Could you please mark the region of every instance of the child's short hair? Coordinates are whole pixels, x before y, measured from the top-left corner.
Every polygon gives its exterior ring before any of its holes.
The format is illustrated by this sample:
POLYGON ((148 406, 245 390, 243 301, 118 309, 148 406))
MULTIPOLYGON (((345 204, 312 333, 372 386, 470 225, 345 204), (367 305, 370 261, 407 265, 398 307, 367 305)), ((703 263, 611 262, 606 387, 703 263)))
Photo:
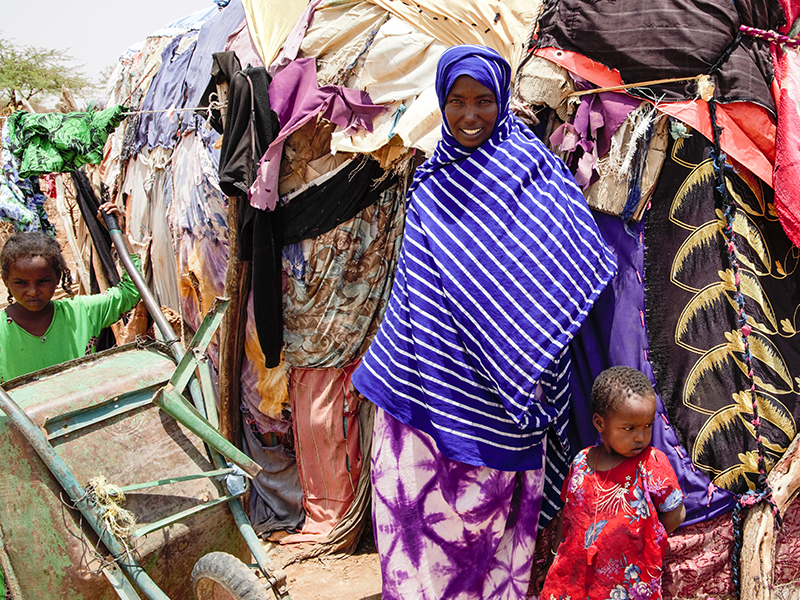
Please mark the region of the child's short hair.
MULTIPOLYGON (((17 261, 40 256, 51 266, 60 280, 62 288, 68 295, 72 295, 71 286, 72 280, 70 271, 63 257, 59 244, 53 239, 41 232, 24 232, 15 234, 8 239, 0 252, 0 270, 3 280, 7 280, 12 265, 17 261)), ((13 301, 9 292, 9 302, 13 301)))
POLYGON ((595 380, 591 391, 592 408, 593 412, 604 417, 613 412, 622 401, 633 396, 646 396, 650 394, 655 395, 652 383, 644 374, 636 369, 625 366, 615 366, 604 370, 595 380))

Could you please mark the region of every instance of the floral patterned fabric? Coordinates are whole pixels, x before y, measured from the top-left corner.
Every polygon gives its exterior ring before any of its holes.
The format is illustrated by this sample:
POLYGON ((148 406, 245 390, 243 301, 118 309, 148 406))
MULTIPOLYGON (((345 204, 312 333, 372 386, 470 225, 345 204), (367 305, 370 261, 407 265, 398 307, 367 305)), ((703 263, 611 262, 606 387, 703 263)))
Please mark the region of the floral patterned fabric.
POLYGON ((376 333, 390 295, 405 219, 405 208, 402 190, 395 186, 385 191, 377 202, 366 208, 353 218, 322 235, 285 247, 283 253, 284 268, 288 273, 288 288, 284 296, 284 337, 286 362, 293 366, 320 368, 344 368, 362 356, 376 333))
MULTIPOLYGON (((405 425, 378 408, 375 417, 372 458, 373 514, 376 545, 380 558, 384 600, 518 600, 526 597, 530 580, 544 480, 544 469, 519 472, 500 471, 486 467, 476 467, 448 459, 439 452, 433 439, 423 432, 405 425)), ((545 452, 543 444, 531 451, 545 452)))
MULTIPOLYGON (((669 539, 669 549, 664 561, 662 582, 664 598, 675 599, 690 599, 710 597, 723 598, 733 598, 735 589, 732 582, 731 567, 733 545, 732 516, 728 513, 707 521, 679 529, 669 539)), ((776 533, 774 581, 775 598, 783 598, 778 590, 795 589, 800 585, 800 562, 797 558, 800 554, 800 500, 795 499, 782 510, 783 527, 776 533)))
POLYGON ((87 164, 99 164, 103 156, 103 148, 108 136, 126 116, 126 108, 122 106, 115 106, 100 111, 84 112, 31 114, 24 111, 16 111, 9 116, 8 121, 9 148, 20 160, 20 176, 25 178, 35 175, 50 173, 72 172, 87 164))
POLYGON ((680 506, 683 496, 671 465, 663 452, 651 447, 637 456, 625 459, 610 471, 597 472, 587 462, 588 448, 580 452, 574 460, 561 496, 565 503, 563 522, 564 538, 547 576, 541 598, 549 600, 583 599, 602 600, 640 600, 661 598, 661 571, 663 559, 668 546, 666 532, 656 512, 668 512, 680 506))

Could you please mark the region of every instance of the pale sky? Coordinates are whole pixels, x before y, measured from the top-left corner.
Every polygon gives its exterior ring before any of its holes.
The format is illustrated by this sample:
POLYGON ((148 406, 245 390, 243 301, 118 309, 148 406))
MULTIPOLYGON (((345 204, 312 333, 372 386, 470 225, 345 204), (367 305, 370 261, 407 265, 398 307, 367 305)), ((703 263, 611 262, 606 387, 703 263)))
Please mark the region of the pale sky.
POLYGON ((102 69, 116 64, 118 58, 127 48, 143 40, 150 34, 171 22, 195 12, 215 6, 212 0, 137 0, 124 2, 119 0, 30 0, 26 2, 15 0, 2 0, 0 11, 0 38, 22 45, 67 51, 74 59, 73 65, 80 67, 86 76, 96 82, 102 69))

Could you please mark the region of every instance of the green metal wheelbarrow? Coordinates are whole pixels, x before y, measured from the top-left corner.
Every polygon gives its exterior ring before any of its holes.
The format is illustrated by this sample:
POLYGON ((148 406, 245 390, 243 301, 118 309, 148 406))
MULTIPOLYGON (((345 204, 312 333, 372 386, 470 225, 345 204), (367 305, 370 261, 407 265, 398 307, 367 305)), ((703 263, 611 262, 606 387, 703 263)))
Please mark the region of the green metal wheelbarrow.
POLYGON ((105 219, 120 257, 166 342, 151 342, 129 344, 11 380, 0 391, 0 458, 4 473, 0 485, 0 562, 13 600, 73 599, 78 600, 134 599, 169 600, 248 600, 289 599, 284 572, 274 569, 240 502, 248 487, 248 478, 256 477, 262 468, 219 434, 211 373, 204 352, 221 321, 228 301, 219 298, 206 315, 188 349, 180 343, 128 254, 115 220, 105 219), (252 555, 256 565, 246 565, 252 555))

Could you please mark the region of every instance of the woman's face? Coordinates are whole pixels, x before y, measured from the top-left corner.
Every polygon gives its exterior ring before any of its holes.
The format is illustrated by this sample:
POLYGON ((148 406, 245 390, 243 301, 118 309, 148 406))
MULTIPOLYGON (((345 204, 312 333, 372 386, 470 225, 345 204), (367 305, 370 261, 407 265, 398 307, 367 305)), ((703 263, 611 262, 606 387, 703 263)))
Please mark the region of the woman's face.
POLYGON ((495 125, 498 113, 498 107, 497 100, 493 92, 468 75, 461 75, 455 81, 449 91, 445 100, 444 113, 451 132, 457 141, 462 145, 469 148, 476 148, 490 137, 495 125))

